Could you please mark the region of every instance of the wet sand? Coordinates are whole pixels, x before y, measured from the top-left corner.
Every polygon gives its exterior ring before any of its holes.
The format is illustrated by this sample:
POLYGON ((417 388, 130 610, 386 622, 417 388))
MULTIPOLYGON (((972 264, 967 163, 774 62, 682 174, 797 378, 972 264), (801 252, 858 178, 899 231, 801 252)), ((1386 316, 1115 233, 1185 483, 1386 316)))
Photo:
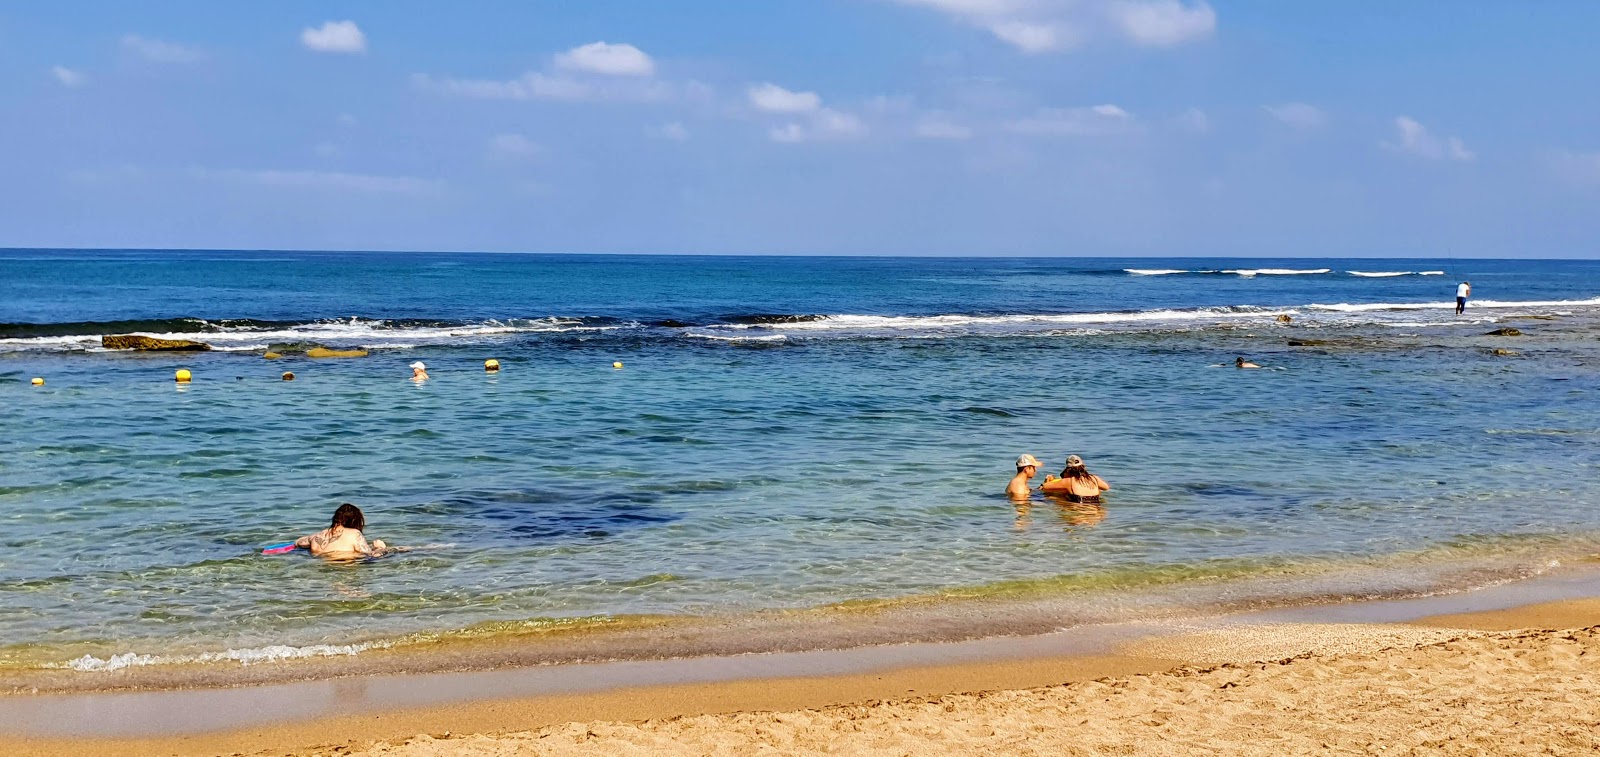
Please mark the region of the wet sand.
MULTIPOLYGON (((1268 617, 1198 620, 1191 628, 1120 641, 1112 654, 1079 654, 913 666, 858 674, 712 681, 459 703, 436 707, 341 713, 337 696, 325 704, 331 717, 217 733, 133 739, 21 739, 0 742, 7 754, 267 754, 356 753, 396 755, 807 753, 829 750, 848 754, 1209 753, 1278 754, 1299 751, 1526 754, 1592 754, 1600 744, 1600 599, 1588 598, 1421 618, 1403 623, 1282 622, 1268 617)), ((355 678, 335 684, 355 689, 368 684, 355 678)))

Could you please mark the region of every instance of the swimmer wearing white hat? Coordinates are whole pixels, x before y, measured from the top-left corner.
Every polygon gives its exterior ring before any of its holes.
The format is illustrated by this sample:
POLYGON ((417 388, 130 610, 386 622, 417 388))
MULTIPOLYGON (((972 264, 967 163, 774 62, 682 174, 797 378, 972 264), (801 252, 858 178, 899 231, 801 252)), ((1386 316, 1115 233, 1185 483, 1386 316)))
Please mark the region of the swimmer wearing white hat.
POLYGON ((1016 474, 1010 481, 1006 490, 1008 496, 1013 500, 1027 500, 1031 495, 1030 480, 1037 474, 1039 466, 1038 460, 1030 454, 1023 454, 1016 459, 1016 474))
POLYGON ((413 372, 411 380, 418 381, 428 380, 429 376, 427 372, 426 365, 420 360, 409 365, 413 372))

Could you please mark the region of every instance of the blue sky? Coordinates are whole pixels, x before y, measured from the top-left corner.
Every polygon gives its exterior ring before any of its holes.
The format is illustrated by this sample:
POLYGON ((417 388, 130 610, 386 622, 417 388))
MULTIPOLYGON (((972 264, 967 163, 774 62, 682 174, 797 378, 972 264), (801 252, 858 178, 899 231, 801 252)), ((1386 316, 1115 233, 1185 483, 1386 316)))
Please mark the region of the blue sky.
POLYGON ((582 2, 213 2, 9 4, 0 8, 0 246, 157 247, 801 254, 1595 257, 1600 250, 1600 45, 1600 2, 1442 2, 1361 0, 622 0, 582 2))

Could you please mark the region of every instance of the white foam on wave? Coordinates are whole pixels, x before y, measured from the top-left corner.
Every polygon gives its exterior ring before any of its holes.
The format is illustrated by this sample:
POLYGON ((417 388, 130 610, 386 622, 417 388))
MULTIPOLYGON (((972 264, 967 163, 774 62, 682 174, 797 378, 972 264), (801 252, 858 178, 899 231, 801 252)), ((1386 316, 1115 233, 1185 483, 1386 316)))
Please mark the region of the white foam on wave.
POLYGON ((1315 275, 1331 273, 1331 269, 1326 268, 1314 269, 1293 269, 1263 268, 1261 269, 1235 269, 1222 271, 1222 273, 1236 274, 1243 277, 1253 277, 1259 275, 1270 275, 1274 276, 1289 275, 1315 275))
POLYGON ((352 656, 368 650, 386 648, 392 645, 383 641, 367 644, 290 646, 278 645, 187 655, 156 655, 133 653, 116 654, 103 659, 88 655, 51 667, 65 668, 83 672, 109 672, 129 668, 159 665, 196 664, 223 662, 236 662, 242 665, 249 665, 295 659, 338 656, 352 656))
MULTIPOLYGON (((1312 304, 1304 307, 1309 310, 1350 313, 1357 312, 1419 310, 1436 309, 1453 309, 1456 305, 1452 300, 1431 302, 1399 303, 1360 303, 1312 304)), ((1600 306, 1600 298, 1581 300, 1516 301, 1473 300, 1470 306, 1474 308, 1493 308, 1497 309, 1578 306, 1600 306)))
MULTIPOLYGON (((276 329, 245 328, 203 332, 129 332, 134 334, 156 338, 200 341, 210 345, 213 350, 231 352, 263 350, 273 343, 310 341, 341 345, 356 345, 378 349, 407 349, 423 344, 448 344, 462 340, 528 333, 548 333, 602 331, 626 328, 637 324, 591 325, 577 319, 553 318, 495 320, 456 326, 388 326, 386 321, 355 318, 318 322, 276 329)), ((63 350, 101 351, 101 335, 73 335, 0 339, 0 349, 63 350)))
POLYGON ((1444 271, 1391 271, 1369 272, 1363 271, 1349 270, 1345 272, 1352 276, 1370 278, 1383 278, 1415 275, 1422 276, 1429 276, 1444 275, 1444 271))
POLYGON ((1167 275, 1188 273, 1193 272, 1185 269, 1123 269, 1127 273, 1137 275, 1153 276, 1158 275, 1167 275))
POLYGON ((1271 309, 1241 307, 1237 308, 1205 308, 1190 310, 1155 310, 1127 312, 1048 314, 895 316, 861 315, 834 315, 811 321, 767 324, 763 328, 775 330, 814 331, 858 330, 905 330, 1020 325, 1054 326, 1059 325, 1186 321, 1237 318, 1260 318, 1296 314, 1296 310, 1287 308, 1271 309))
POLYGON ((773 342, 784 341, 789 338, 782 334, 747 336, 726 336, 691 332, 686 334, 687 337, 719 341, 738 342, 773 342))

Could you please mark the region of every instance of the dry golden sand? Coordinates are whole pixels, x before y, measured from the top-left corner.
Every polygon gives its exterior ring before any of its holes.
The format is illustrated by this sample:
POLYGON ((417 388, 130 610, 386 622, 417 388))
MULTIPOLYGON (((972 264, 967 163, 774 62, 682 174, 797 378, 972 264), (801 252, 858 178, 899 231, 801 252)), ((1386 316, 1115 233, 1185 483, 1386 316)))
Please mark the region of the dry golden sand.
MULTIPOLYGON (((1185 666, 1172 671, 1030 689, 942 696, 788 711, 704 715, 655 721, 573 723, 499 736, 480 735, 442 739, 424 735, 398 743, 378 743, 360 754, 411 757, 443 755, 557 755, 846 754, 869 755, 999 754, 1230 754, 1271 755, 1307 753, 1438 754, 1600 754, 1600 629, 1491 631, 1385 625, 1274 625, 1233 627, 1140 642, 1128 650, 1130 655, 1227 662, 1208 668, 1185 666)), ((1493 627, 1515 623, 1516 613, 1464 619, 1462 625, 1493 627)), ((1590 602, 1572 615, 1592 619, 1597 608, 1590 602)))
POLYGON ((651 687, 594 694, 480 702, 431 709, 343 717, 230 733, 142 740, 0 741, 0 754, 357 754, 425 757, 436 755, 756 755, 825 753, 871 755, 980 754, 1426 754, 1600 754, 1600 598, 1429 619, 1406 625, 1233 625, 1135 642, 1117 656, 1006 661, 877 672, 850 676, 651 687))

